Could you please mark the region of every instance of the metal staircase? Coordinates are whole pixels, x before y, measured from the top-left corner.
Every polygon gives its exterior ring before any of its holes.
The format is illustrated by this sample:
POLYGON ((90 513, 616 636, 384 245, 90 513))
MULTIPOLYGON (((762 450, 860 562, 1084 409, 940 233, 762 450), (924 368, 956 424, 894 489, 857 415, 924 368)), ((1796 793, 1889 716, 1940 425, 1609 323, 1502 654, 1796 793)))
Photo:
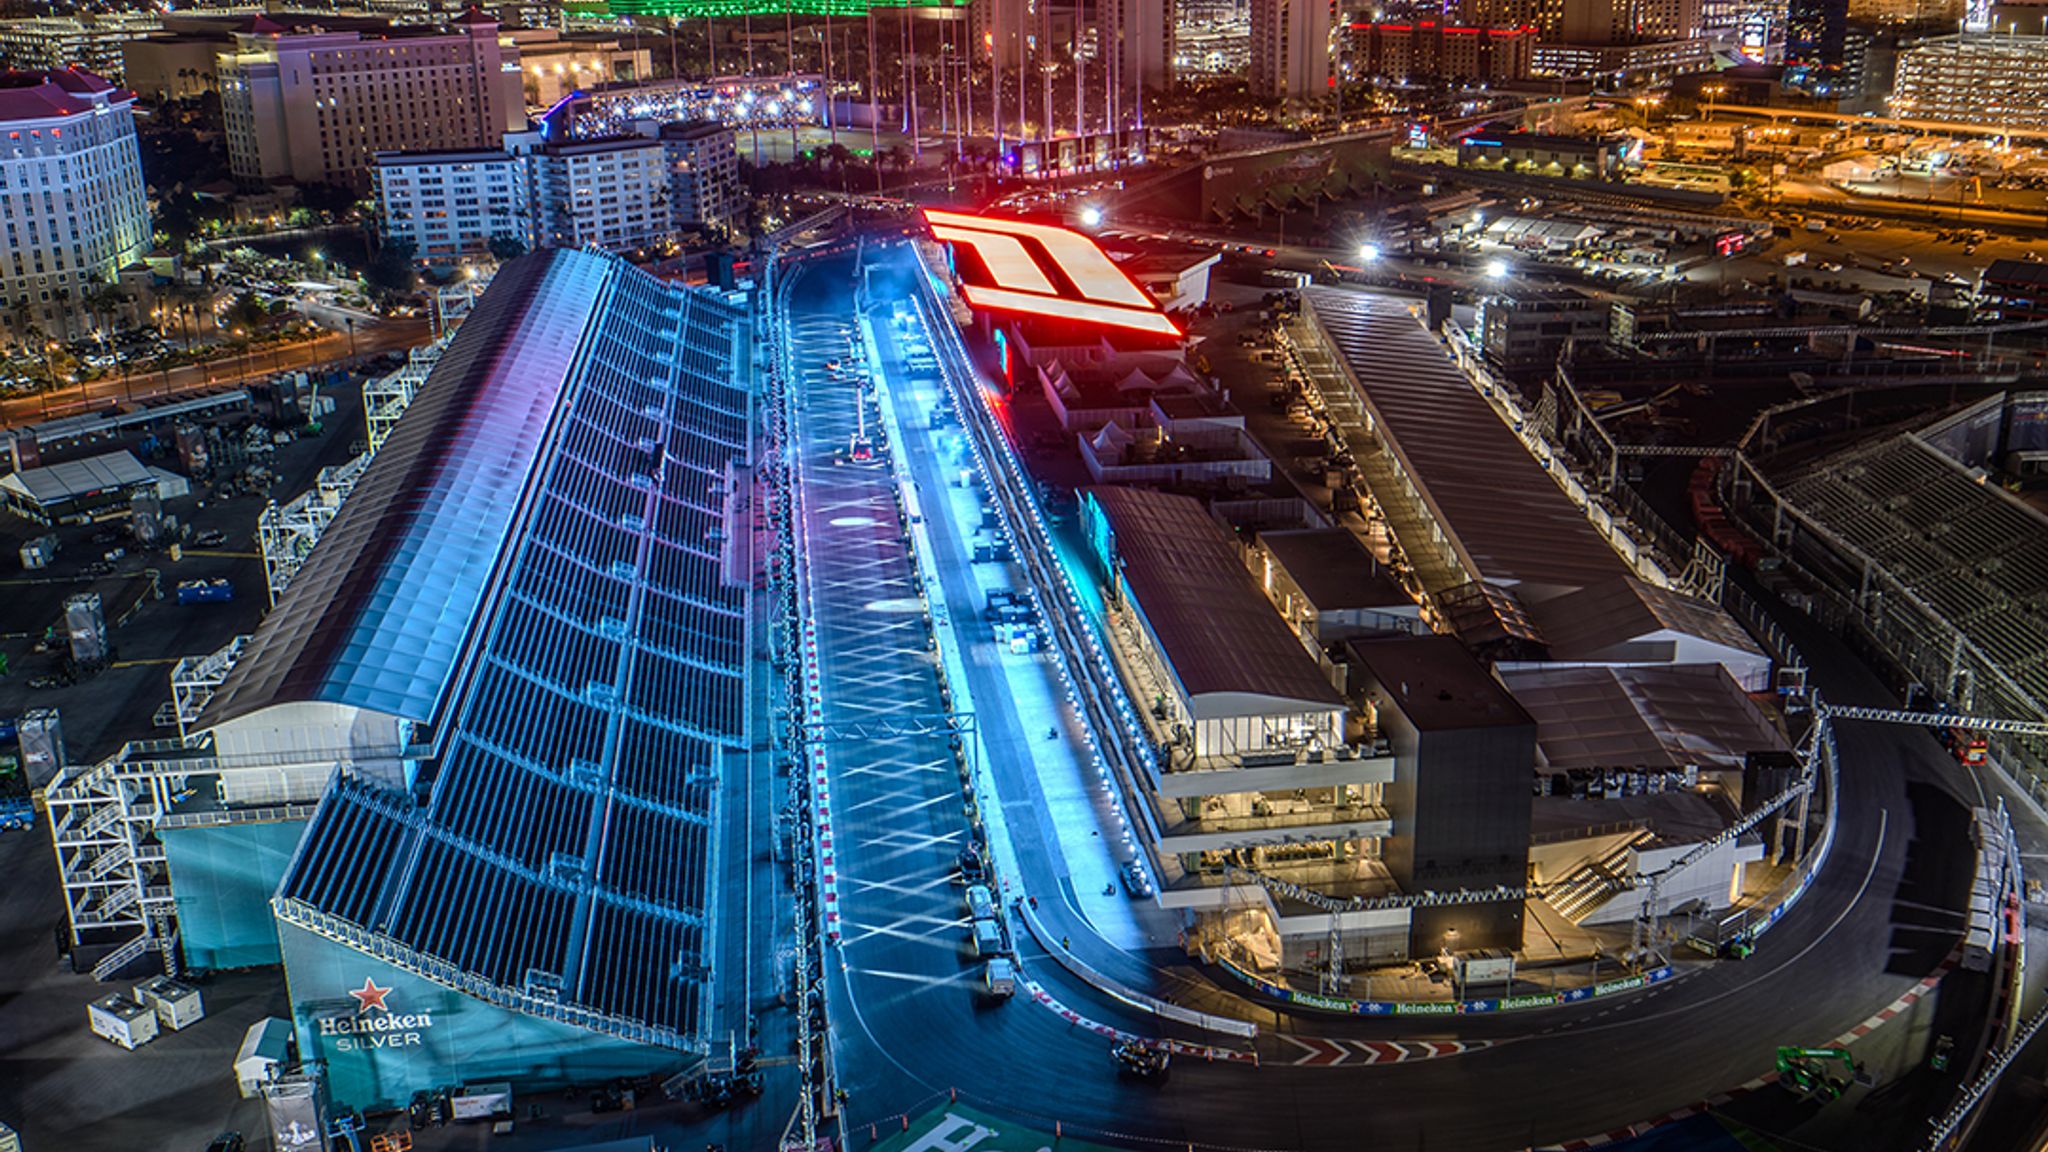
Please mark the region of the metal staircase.
POLYGON ((153 944, 153 938, 145 933, 131 939, 99 960, 92 969, 92 975, 96 980, 105 981, 117 976, 125 967, 143 955, 153 944))
POLYGON ((1637 847, 1655 838, 1648 830, 1639 830, 1598 858, 1586 862, 1559 881, 1544 887, 1544 899, 1562 916, 1576 925, 1608 901, 1615 893, 1635 886, 1634 870, 1629 861, 1632 853, 1637 847))

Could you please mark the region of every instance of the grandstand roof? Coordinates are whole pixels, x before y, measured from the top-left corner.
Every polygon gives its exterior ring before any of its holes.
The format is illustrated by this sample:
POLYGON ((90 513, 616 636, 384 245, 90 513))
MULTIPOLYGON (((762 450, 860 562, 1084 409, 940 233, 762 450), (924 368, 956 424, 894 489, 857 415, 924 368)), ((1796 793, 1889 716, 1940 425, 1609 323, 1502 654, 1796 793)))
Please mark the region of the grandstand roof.
POLYGON ((1761 650, 1735 620, 1714 603, 1647 583, 1632 576, 1622 576, 1543 603, 1531 611, 1555 660, 1591 660, 1621 645, 1662 634, 1681 634, 1743 654, 1762 656, 1761 650))
POLYGON ((327 794, 279 891, 279 916, 315 930, 332 917, 452 966, 496 1001, 653 1044, 700 1049, 709 1005, 710 834, 720 754, 744 743, 745 584, 727 581, 720 557, 729 473, 748 443, 748 398, 732 367, 746 336, 743 314, 718 297, 664 284, 596 252, 547 251, 508 264, 468 320, 279 607, 309 614, 322 603, 343 616, 348 643, 319 637, 286 650, 319 675, 273 677, 266 698, 356 681, 344 672, 381 655, 354 649, 395 639, 379 621, 417 611, 423 675, 400 683, 392 699, 410 705, 445 692, 435 723, 437 758, 425 766, 427 803, 344 777, 327 794), (360 580, 328 571, 303 605, 289 603, 329 549, 365 569, 360 580), (371 499, 396 505, 385 542, 334 536, 353 511, 360 534, 384 523, 371 499), (428 503, 455 502, 472 530, 421 524, 428 503), (474 468, 458 458, 473 452, 496 462, 474 468))
POLYGON ((423 723, 434 719, 507 542, 601 285, 613 274, 602 261, 536 260, 503 268, 374 462, 202 715, 207 727, 285 702, 319 702, 352 706, 423 723))
POLYGON ((1474 388, 1443 347, 1397 300, 1344 288, 1319 287, 1305 290, 1304 298, 1359 389, 1378 434, 1397 459, 1472 578, 1511 587, 1522 601, 1530 603, 1628 573, 1626 566, 1474 388))

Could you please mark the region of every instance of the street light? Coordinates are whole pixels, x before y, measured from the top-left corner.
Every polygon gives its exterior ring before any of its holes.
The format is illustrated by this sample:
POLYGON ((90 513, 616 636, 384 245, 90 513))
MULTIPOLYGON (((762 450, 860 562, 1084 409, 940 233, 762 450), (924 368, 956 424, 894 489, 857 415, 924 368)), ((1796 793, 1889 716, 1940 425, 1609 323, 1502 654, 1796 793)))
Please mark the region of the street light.
POLYGON ((56 339, 49 339, 44 346, 44 360, 49 383, 49 390, 43 393, 41 407, 43 415, 47 417, 49 413, 49 393, 57 389, 57 379, 54 364, 54 355, 61 345, 56 339))
POLYGON ((1098 206, 1089 205, 1081 209, 1080 220, 1085 227, 1092 228, 1100 226, 1104 218, 1102 210, 1098 206))
POLYGON ((1374 263, 1381 257, 1381 252, 1377 244, 1368 242, 1360 245, 1357 255, 1359 260, 1364 263, 1374 263))
POLYGON ((1505 276, 1509 270, 1505 261, 1498 259, 1488 260, 1485 269, 1485 273, 1488 278, 1499 279, 1505 276))

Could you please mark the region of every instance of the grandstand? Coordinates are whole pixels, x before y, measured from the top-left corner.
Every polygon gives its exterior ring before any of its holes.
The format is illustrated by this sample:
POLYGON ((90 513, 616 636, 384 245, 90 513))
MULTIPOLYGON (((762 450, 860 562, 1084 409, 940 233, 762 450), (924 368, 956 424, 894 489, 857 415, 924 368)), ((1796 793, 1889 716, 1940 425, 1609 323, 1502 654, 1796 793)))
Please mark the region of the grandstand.
POLYGON ((1778 480, 1778 494, 1808 531, 1801 534, 1799 557, 1834 583, 1855 592, 1897 657, 1939 698, 1971 712, 2039 720, 2048 697, 2048 518, 1935 447, 1935 437, 1951 420, 1921 431, 1889 435, 1815 460, 1778 480))
MULTIPOLYGON (((232 872, 234 841, 289 815, 306 824, 288 863, 264 877, 229 877, 215 887, 252 891, 286 972, 302 1055, 325 1062, 334 1099, 361 1107, 405 1104, 417 1089, 503 1079, 529 1089, 687 1070, 733 1022, 714 1015, 716 933, 755 928, 720 915, 721 876, 747 877, 745 865, 721 871, 718 830, 749 742, 748 558, 730 556, 727 522, 751 485, 745 471, 752 424, 746 310, 726 296, 667 285, 599 252, 547 251, 506 264, 206 705, 181 748, 130 749, 108 779, 175 772, 176 811, 149 818, 215 828, 206 863, 232 872)), ((172 861, 177 915, 204 908, 209 933, 236 931, 250 910, 182 875, 172 861)), ((112 817, 63 818, 81 836, 112 817)), ((175 929, 153 925, 173 965, 175 929)))

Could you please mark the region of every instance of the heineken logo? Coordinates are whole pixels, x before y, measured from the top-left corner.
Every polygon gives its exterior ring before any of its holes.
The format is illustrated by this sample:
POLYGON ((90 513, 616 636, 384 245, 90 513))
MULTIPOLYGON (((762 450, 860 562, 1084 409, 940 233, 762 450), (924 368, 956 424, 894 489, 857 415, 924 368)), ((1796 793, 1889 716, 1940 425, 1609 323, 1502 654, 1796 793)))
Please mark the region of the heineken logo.
POLYGON ((394 1012, 387 1002, 394 988, 375 984, 374 979, 366 978, 361 988, 348 990, 347 995, 357 1003, 354 1014, 336 1014, 319 1017, 318 1024, 320 1036, 332 1038, 332 1049, 338 1053, 391 1048, 421 1046, 421 1032, 433 1026, 432 1014, 427 1012, 407 1014, 394 1012))

